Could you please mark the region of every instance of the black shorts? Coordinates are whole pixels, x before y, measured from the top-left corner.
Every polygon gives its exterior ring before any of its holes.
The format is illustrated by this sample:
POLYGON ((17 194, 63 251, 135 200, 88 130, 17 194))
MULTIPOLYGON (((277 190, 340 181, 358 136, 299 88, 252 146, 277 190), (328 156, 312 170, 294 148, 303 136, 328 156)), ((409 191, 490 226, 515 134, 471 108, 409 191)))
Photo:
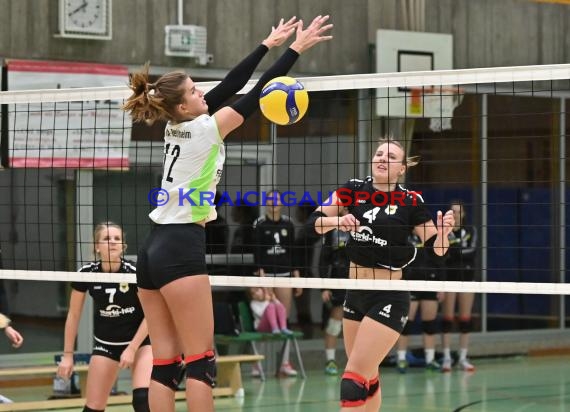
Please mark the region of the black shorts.
POLYGON ((346 294, 346 300, 344 306, 344 318, 350 320, 361 321, 366 316, 378 322, 387 326, 396 331, 401 333, 407 322, 410 302, 410 294, 406 291, 380 291, 358 290, 348 290, 346 294))
MULTIPOLYGON (((106 343, 102 343, 96 340, 95 339, 93 348, 92 355, 93 356, 97 355, 106 357, 118 362, 120 361, 120 357, 124 350, 127 348, 128 344, 122 345, 113 345, 106 343)), ((140 345, 139 348, 151 344, 149 336, 147 336, 140 345)))
POLYGON ((471 266, 466 266, 463 268, 446 268, 446 281, 466 281, 470 282, 475 280, 475 271, 471 266))
POLYGON ((137 287, 145 289, 156 290, 177 279, 192 275, 207 274, 206 259, 205 228, 196 224, 166 224, 164 225, 155 225, 145 243, 138 253, 137 264, 137 287))
POLYGON ((429 291, 410 291, 410 295, 411 301, 420 301, 424 300, 433 301, 437 301, 437 292, 429 291))

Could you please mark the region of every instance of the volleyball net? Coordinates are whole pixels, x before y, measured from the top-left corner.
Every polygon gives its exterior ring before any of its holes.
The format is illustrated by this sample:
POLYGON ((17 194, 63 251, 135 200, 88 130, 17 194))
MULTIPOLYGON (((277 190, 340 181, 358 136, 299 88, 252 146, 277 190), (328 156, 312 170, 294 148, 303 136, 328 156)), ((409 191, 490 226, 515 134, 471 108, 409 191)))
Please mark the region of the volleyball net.
MULTIPOLYGON (((291 126, 277 127, 257 114, 226 139, 227 159, 218 189, 218 220, 207 225, 207 258, 213 286, 238 288, 256 285, 313 289, 370 289, 475 292, 486 297, 477 304, 485 314, 536 320, 540 327, 565 327, 569 316, 567 260, 567 183, 568 149, 565 143, 569 112, 566 104, 570 91, 570 65, 516 67, 298 78, 309 91, 309 109, 305 118, 291 126), (433 279, 427 277, 398 281, 330 279, 319 257, 324 249, 322 240, 302 241, 305 215, 349 179, 369 176, 372 157, 380 137, 391 136, 406 144, 407 155, 421 155, 421 164, 408 170, 402 185, 420 192, 435 219, 436 210, 448 210, 452 201, 459 200, 465 212, 465 225, 477 233, 473 281, 433 279), (256 218, 265 214, 264 193, 279 189, 284 210, 295 226, 297 239, 287 232, 293 252, 303 256, 294 264, 301 269, 301 278, 253 277, 255 243, 250 230, 256 218)), ((147 214, 157 205, 164 157, 163 125, 133 124, 120 107, 130 93, 126 86, 5 91, 0 93, 2 135, 0 183, 0 242, 4 269, 0 270, 12 307, 20 309, 39 283, 45 290, 45 305, 65 307, 66 289, 53 284, 71 281, 135 281, 135 275, 76 273, 81 265, 93 259, 93 229, 98 222, 113 221, 124 227, 128 255, 134 257, 152 228, 147 214)), ((206 92, 217 82, 198 82, 197 86, 206 92)), ((52 315, 62 316, 54 309, 52 315)))

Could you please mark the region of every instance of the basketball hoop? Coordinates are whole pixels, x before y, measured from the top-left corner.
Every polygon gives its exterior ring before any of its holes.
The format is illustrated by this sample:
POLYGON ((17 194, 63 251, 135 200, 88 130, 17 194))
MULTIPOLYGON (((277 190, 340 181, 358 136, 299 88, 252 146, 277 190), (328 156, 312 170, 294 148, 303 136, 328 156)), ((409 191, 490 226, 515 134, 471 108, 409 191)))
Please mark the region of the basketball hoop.
POLYGON ((406 96, 406 104, 407 112, 410 117, 425 117, 430 118, 430 129, 437 132, 450 129, 454 110, 462 101, 464 94, 464 89, 456 87, 431 86, 433 87, 420 87, 410 88, 410 92, 406 96))

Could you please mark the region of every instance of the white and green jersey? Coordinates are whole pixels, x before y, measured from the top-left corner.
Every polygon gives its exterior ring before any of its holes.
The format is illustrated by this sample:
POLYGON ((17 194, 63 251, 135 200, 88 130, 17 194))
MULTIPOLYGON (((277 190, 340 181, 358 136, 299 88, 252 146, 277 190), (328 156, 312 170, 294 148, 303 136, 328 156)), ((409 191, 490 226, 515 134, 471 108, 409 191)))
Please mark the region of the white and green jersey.
POLYGON ((161 183, 162 192, 156 200, 164 204, 155 208, 149 216, 156 224, 173 224, 215 220, 217 215, 213 203, 217 184, 221 178, 225 156, 225 148, 214 117, 207 115, 201 115, 193 120, 176 124, 168 123, 165 130, 165 139, 162 183, 161 183))

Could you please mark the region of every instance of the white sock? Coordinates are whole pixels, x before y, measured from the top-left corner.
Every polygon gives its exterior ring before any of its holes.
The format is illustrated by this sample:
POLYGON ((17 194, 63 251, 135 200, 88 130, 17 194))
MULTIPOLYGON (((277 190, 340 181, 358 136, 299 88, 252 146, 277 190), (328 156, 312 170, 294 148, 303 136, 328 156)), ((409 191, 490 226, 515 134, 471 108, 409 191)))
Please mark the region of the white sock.
POLYGON ((290 340, 288 339, 285 344, 283 352, 282 364, 288 364, 290 359, 289 357, 290 353, 290 340))
POLYGON ((326 359, 327 361, 334 360, 335 360, 335 349, 325 349, 326 359))
POLYGON ((466 360, 467 358, 467 348, 461 348, 460 351, 460 360, 466 360))
POLYGON ((426 364, 428 364, 434 361, 435 355, 435 349, 425 349, 425 358, 426 364))
POLYGON ((445 348, 444 347, 443 352, 444 359, 449 360, 451 360, 451 355, 450 348, 445 348))
POLYGON ((402 361, 406 360, 406 350, 399 350, 397 351, 398 361, 402 361))

